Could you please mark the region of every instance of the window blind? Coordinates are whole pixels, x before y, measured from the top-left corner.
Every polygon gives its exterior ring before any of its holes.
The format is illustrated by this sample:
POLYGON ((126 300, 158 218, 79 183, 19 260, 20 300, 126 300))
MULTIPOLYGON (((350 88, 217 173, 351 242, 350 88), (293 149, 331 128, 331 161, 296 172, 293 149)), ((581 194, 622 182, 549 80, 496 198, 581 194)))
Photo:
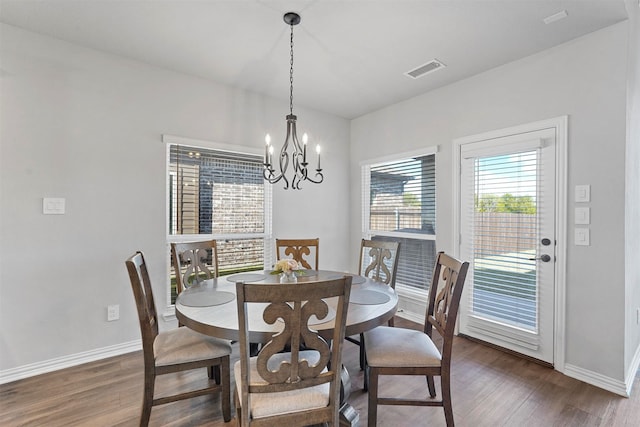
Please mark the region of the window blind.
POLYGON ((400 287, 404 286, 421 290, 427 290, 435 260, 436 207, 435 186, 435 154, 410 157, 363 167, 363 200, 365 237, 374 240, 391 240, 400 242, 399 258, 396 285, 400 287))
POLYGON ((475 181, 467 187, 473 194, 467 196, 473 203, 465 214, 472 228, 473 286, 470 311, 479 317, 529 330, 537 329, 537 307, 536 248, 538 237, 537 213, 540 209, 537 194, 541 177, 538 173, 538 149, 513 154, 470 158, 465 159, 463 167, 471 169, 462 174, 475 181))
POLYGON ((265 187, 262 175, 262 156, 174 144, 169 145, 168 173, 169 240, 179 240, 181 236, 194 236, 193 240, 206 238, 217 239, 220 276, 241 271, 258 270, 264 268, 265 260, 266 237, 270 227, 266 220, 270 218, 270 200, 265 193, 265 187))

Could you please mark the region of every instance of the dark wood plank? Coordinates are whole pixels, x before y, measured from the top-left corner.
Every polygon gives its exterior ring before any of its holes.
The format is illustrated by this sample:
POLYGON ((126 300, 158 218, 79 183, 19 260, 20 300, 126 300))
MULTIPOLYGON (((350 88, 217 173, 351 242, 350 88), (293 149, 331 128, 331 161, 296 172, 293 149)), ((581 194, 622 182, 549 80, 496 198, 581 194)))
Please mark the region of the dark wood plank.
MULTIPOLYGON (((487 346, 458 337, 454 341, 452 372, 452 390, 454 414, 457 426, 640 426, 640 378, 636 378, 632 398, 624 398, 565 376, 555 371, 487 346)), ((138 426, 143 386, 143 359, 140 351, 38 376, 0 386, 0 424, 4 427, 35 426, 138 426)), ((183 426, 236 427, 235 419, 228 423, 223 422, 218 396, 206 396, 152 408, 151 426, 183 426)), ((378 426, 445 426, 442 408, 430 408, 388 406, 378 410, 378 426)), ((352 377, 352 392, 349 401, 359 413, 361 427, 367 423, 367 394, 362 391, 363 377, 359 367, 359 351, 356 345, 344 342, 343 360, 352 377)), ((205 368, 191 372, 173 374, 160 377, 159 392, 189 384, 194 380, 208 381, 205 368)), ((427 393, 425 381, 421 378, 403 378, 399 381, 383 378, 388 383, 380 389, 393 393, 427 393)), ((395 326, 421 328, 417 324, 395 317, 395 326)), ((238 350, 235 346, 231 363, 238 359, 238 350)))

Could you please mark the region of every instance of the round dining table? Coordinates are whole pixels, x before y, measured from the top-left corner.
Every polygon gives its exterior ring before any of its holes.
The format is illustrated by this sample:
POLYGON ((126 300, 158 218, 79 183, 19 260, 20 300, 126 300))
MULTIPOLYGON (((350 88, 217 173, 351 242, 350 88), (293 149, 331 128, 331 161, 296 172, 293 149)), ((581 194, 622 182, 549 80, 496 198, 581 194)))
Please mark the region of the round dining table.
MULTIPOLYGON (((175 307, 176 317, 182 324, 200 333, 219 338, 233 340, 239 340, 237 305, 235 300, 236 282, 255 283, 276 287, 280 282, 280 276, 267 270, 246 273, 242 273, 210 279, 188 288, 177 297, 175 307)), ((297 283, 302 286, 308 282, 335 279, 347 275, 352 276, 351 296, 347 315, 345 336, 356 335, 388 322, 394 315, 397 309, 398 298, 394 290, 387 285, 377 282, 372 279, 341 272, 320 270, 302 270, 297 276, 297 283)), ((283 326, 278 322, 268 325, 262 318, 262 307, 252 304, 249 308, 249 337, 251 342, 262 343, 269 341, 272 335, 280 331, 283 326)), ((309 325, 328 338, 334 327, 334 313, 330 313, 327 319, 318 320, 309 325)), ((331 307, 332 301, 328 299, 327 303, 331 307)))
MULTIPOLYGON (((237 282, 264 284, 266 286, 279 286, 281 276, 265 270, 236 274, 205 280, 186 289, 178 295, 175 305, 176 317, 183 325, 201 333, 214 337, 231 340, 239 340, 237 305, 235 295, 237 282)), ((342 272, 322 270, 304 270, 296 273, 297 283, 301 286, 309 282, 335 279, 346 276, 352 276, 352 285, 346 323, 345 336, 357 335, 380 325, 387 324, 397 311, 398 297, 394 290, 387 285, 365 277, 342 272)), ((258 304, 249 304, 248 310, 249 340, 253 343, 264 343, 269 341, 273 334, 279 332, 284 325, 280 322, 269 324, 262 319, 263 307, 258 304)), ((342 381, 342 405, 340 409, 340 425, 358 426, 359 416, 353 407, 347 402, 350 392, 350 381, 348 371, 343 366, 342 381)), ((322 319, 310 318, 310 326, 326 338, 330 338, 334 327, 335 310, 330 309, 335 306, 335 299, 327 299, 330 308, 329 315, 322 319)))

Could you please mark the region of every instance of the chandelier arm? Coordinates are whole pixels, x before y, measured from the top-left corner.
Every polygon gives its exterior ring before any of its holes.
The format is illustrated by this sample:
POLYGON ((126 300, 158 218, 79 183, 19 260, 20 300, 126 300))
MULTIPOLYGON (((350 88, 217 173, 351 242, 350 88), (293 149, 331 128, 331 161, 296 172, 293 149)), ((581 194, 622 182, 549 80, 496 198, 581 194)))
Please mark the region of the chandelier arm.
POLYGON ((304 164, 301 160, 303 156, 302 151, 297 135, 296 119, 294 115, 290 120, 293 151, 292 157, 294 176, 298 176, 298 180, 304 180, 306 175, 305 170, 306 169, 304 164))
POLYGON ((283 179, 285 183, 284 189, 289 189, 289 181, 286 176, 287 171, 289 163, 289 155, 286 150, 288 146, 289 131, 287 133, 287 137, 283 146, 281 150, 279 158, 279 162, 280 172, 279 177, 283 179))
POLYGON ((311 178, 307 176, 305 176, 305 181, 309 181, 315 184, 317 184, 322 183, 324 178, 322 173, 322 169, 316 169, 316 174, 315 172, 316 179, 311 178))
POLYGON ((281 180, 282 179, 282 175, 278 176, 274 175, 275 170, 273 169, 264 169, 263 172, 263 178, 269 182, 270 184, 274 184, 281 180))
POLYGON ((293 178, 292 185, 292 189, 296 189, 298 190, 302 188, 300 186, 301 180, 298 176, 299 175, 294 175, 293 178))

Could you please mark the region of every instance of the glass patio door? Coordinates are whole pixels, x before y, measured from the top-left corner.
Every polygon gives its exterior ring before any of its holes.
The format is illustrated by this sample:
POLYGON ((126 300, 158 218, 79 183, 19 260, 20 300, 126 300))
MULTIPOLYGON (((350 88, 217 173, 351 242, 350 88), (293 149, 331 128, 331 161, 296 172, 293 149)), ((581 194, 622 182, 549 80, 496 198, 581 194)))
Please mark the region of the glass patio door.
POLYGON ((477 338, 549 363, 553 363, 554 325, 555 199, 555 128, 473 142, 460 145, 461 173, 460 253, 463 259, 471 261, 460 311, 460 333, 477 338))

